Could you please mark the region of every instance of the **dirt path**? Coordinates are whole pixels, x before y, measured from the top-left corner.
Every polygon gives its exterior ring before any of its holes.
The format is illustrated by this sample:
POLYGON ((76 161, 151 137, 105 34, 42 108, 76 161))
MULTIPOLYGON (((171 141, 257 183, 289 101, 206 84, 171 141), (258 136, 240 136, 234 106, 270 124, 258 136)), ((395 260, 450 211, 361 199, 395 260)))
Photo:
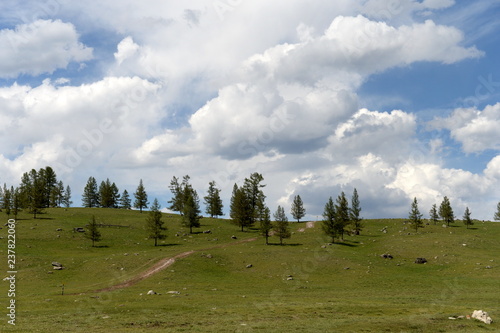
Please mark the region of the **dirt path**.
POLYGON ((92 293, 96 293, 107 292, 128 287, 129 287, 159 272, 165 269, 174 264, 177 259, 181 259, 189 256, 193 254, 193 253, 206 251, 219 248, 223 248, 240 244, 254 241, 259 239, 255 237, 234 242, 226 244, 222 244, 207 248, 203 249, 183 252, 172 257, 162 259, 158 262, 148 269, 142 272, 136 276, 124 282, 108 287, 92 291, 92 293))

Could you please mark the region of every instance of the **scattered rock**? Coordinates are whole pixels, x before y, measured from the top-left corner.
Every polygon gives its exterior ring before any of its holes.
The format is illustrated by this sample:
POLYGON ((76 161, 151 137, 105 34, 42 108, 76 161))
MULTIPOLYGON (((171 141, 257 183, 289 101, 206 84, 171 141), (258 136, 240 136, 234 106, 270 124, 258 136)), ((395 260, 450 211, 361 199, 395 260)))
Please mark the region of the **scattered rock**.
POLYGON ((85 229, 82 227, 77 227, 72 230, 75 232, 81 232, 81 233, 85 232, 85 229))
POLYGON ((62 232, 62 228, 57 228, 56 231, 60 232, 61 230, 62 232))
POLYGON ((47 274, 53 274, 53 271, 48 271, 47 274))
POLYGON ((393 256, 390 254, 382 254, 381 257, 385 259, 393 259, 393 256))
POLYGON ((237 239, 237 237, 233 235, 230 237, 233 239, 237 239))
POLYGON ((182 294, 178 291, 168 291, 167 294, 171 294, 176 295, 182 294))
POLYGON ((415 263, 418 264, 423 264, 427 263, 427 260, 424 258, 416 258, 415 263))
POLYGON ((293 280, 293 277, 287 277, 287 281, 289 281, 293 280))
POLYGON ((156 295, 157 293, 155 291, 151 290, 150 289, 147 293, 147 295, 156 295))
POLYGON ((246 268, 251 268, 254 266, 252 264, 248 264, 247 266, 246 264, 246 268))
POLYGON ((443 228, 447 228, 447 225, 445 224, 442 225, 443 228))
POLYGON ((492 266, 487 266, 484 268, 488 269, 492 269, 492 266))
POLYGON ((53 269, 56 270, 61 270, 64 268, 61 266, 53 266, 53 269))
POLYGON ((211 230, 206 230, 202 232, 205 234, 211 234, 212 233, 211 230))
POLYGON ((57 262, 53 261, 55 262, 52 262, 52 266, 59 267, 63 267, 63 265, 61 263, 57 262))
POLYGON ((493 322, 491 318, 488 314, 488 313, 482 310, 475 310, 472 314, 472 316, 471 317, 478 320, 483 322, 487 324, 491 324, 493 322))
POLYGON ((344 270, 349 270, 351 268, 349 267, 344 267, 344 270))

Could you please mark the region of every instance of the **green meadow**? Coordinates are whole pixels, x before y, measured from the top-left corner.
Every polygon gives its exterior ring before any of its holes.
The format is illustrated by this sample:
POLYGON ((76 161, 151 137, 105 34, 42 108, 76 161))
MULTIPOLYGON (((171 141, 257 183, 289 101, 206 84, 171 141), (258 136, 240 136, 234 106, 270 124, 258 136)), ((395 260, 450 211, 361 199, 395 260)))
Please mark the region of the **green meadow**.
MULTIPOLYGON (((306 223, 290 223, 293 235, 280 246, 278 237, 270 237, 271 245, 267 245, 257 230, 241 231, 227 220, 203 218, 201 227, 191 235, 188 229, 181 227, 179 216, 164 214, 167 238, 154 247, 154 240, 146 239, 145 222, 148 212, 111 209, 57 208, 47 210, 36 219, 21 212, 16 227, 16 326, 8 324, 9 284, 4 281, 0 297, 3 311, 0 326, 1 332, 498 332, 500 316, 500 223, 478 221, 468 230, 460 220, 447 229, 440 225, 426 225, 417 233, 401 219, 364 220, 365 227, 360 236, 346 236, 344 242, 329 244, 330 239, 321 232, 321 221, 306 229, 306 223), (194 251, 157 273, 128 286, 108 291, 99 291, 136 278, 162 259, 173 257, 188 251, 194 251), (86 226, 93 214, 98 222, 115 226, 99 228, 103 239, 92 248, 91 242, 73 228, 86 226), (474 320, 448 318, 469 315, 479 309, 487 311, 494 321, 490 326, 474 320), (52 261, 62 263, 64 270, 52 270, 52 261), (427 264, 414 264, 416 257, 426 257, 427 264), (381 254, 391 254, 394 259, 383 259, 381 254), (147 295, 149 290, 156 291, 156 295, 147 295)), ((7 215, 2 215, 0 249, 3 273, 7 277, 7 215)))

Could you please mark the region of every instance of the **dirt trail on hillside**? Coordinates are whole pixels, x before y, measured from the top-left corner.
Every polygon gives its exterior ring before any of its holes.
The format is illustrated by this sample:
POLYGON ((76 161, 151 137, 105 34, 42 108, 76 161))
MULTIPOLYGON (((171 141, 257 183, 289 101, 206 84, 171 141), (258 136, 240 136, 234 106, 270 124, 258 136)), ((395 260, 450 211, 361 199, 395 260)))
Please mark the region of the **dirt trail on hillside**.
POLYGON ((234 242, 227 244, 222 244, 207 248, 203 249, 183 252, 172 257, 162 259, 158 262, 148 269, 142 272, 136 276, 124 282, 108 287, 96 290, 88 293, 96 293, 107 292, 119 289, 127 288, 161 271, 174 264, 177 259, 181 259, 189 256, 193 254, 193 253, 206 251, 219 248, 224 248, 245 243, 254 241, 259 238, 255 237, 234 242))

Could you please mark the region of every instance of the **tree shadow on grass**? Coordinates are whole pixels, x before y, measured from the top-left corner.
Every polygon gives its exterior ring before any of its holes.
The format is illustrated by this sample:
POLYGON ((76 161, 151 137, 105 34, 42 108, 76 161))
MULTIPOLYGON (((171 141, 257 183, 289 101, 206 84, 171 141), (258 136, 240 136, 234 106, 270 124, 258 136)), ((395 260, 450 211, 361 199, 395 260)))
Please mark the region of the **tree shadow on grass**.
POLYGON ((291 247, 296 246, 301 246, 304 244, 298 243, 285 243, 281 244, 279 243, 269 243, 266 245, 273 246, 293 246, 291 247))
POLYGON ((159 244, 155 246, 158 247, 165 247, 178 246, 183 244, 174 243, 170 243, 168 244, 159 244))
POLYGON ((349 247, 358 247, 358 245, 345 242, 336 242, 332 244, 335 245, 339 245, 349 247))
POLYGON ((109 248, 109 246, 107 245, 97 245, 93 246, 93 248, 109 248))

